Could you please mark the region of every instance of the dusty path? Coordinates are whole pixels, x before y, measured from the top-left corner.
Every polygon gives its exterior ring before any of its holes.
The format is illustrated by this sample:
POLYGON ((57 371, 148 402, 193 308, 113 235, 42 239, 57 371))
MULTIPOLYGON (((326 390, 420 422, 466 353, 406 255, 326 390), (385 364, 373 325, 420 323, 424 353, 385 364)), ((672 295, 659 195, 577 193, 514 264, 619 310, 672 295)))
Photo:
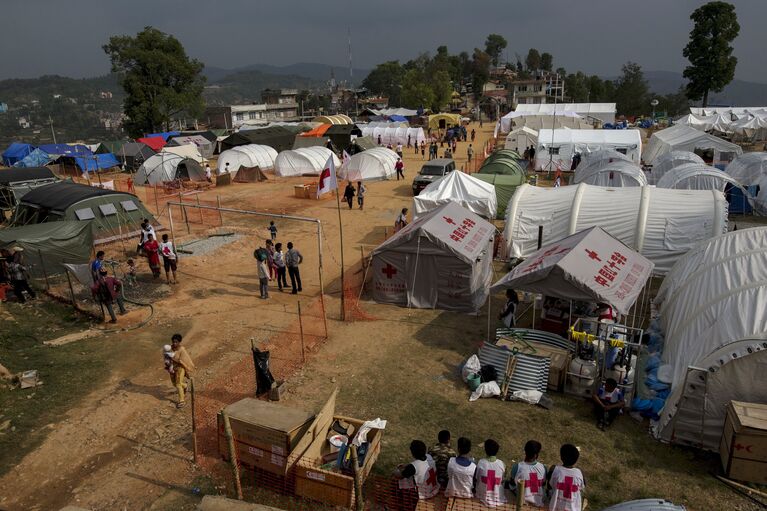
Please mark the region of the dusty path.
MULTIPOLYGON (((251 252, 266 235, 266 219, 226 215, 223 224, 242 228, 257 235, 229 244, 210 254, 180 260, 180 283, 169 297, 155 303, 157 314, 149 325, 137 331, 109 335, 104 338, 104 348, 116 351, 110 378, 59 421, 48 426, 50 432, 44 443, 0 479, 0 508, 10 510, 48 510, 74 504, 95 509, 185 509, 196 500, 191 491, 195 479, 205 473, 191 464, 190 409, 176 410, 173 403, 174 392, 161 365, 160 348, 176 330, 182 333, 199 369, 194 380, 203 397, 210 382, 243 366, 241 361, 249 355, 249 339, 268 340, 276 366, 292 371, 299 363, 295 347, 280 347, 280 336, 295 338, 297 297, 272 291, 270 301, 257 300, 258 286, 251 252)), ((313 179, 272 179, 265 183, 237 184, 203 193, 201 199, 213 200, 219 194, 225 206, 321 218, 324 228, 324 266, 326 291, 336 294, 327 298, 330 331, 335 343, 345 344, 347 328, 338 328, 340 256, 335 200, 301 200, 292 197, 294 183, 313 179)), ((422 159, 405 149, 406 182, 390 181, 369 184, 365 210, 342 211, 347 268, 360 260, 360 250, 376 246, 391 227, 399 209, 411 206, 410 185, 422 159)), ((313 226, 279 221, 279 241, 294 241, 306 259, 301 271, 305 290, 300 298, 305 309, 309 309, 308 327, 318 333, 321 320, 318 314, 317 242, 313 226)), ((493 129, 486 124, 479 134, 473 146, 480 148, 493 129)), ((335 363, 321 354, 311 354, 332 373, 335 363)), ((467 144, 461 143, 457 152, 459 167, 465 158, 467 144)), ((229 403, 245 395, 223 395, 229 403)))

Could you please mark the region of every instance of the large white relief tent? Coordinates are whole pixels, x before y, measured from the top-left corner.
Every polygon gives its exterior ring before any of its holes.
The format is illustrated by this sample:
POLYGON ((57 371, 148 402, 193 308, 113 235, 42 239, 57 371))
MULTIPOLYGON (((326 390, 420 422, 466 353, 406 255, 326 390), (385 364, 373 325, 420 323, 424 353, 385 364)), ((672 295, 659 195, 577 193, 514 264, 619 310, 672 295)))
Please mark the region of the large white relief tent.
POLYGON ((607 149, 612 149, 625 154, 632 162, 639 163, 642 149, 641 135, 640 131, 635 129, 619 130, 581 130, 559 129, 554 130, 544 129, 539 131, 538 147, 536 152, 534 165, 536 170, 561 168, 563 170, 570 170, 572 159, 576 154, 580 154, 582 158, 589 153, 607 149))
POLYGON ((583 184, 553 188, 543 188, 524 184, 518 187, 507 208, 504 238, 508 244, 509 256, 525 258, 537 250, 539 227, 542 227, 543 243, 551 243, 593 226, 601 227, 614 237, 651 260, 655 265, 656 273, 665 274, 676 260, 699 242, 725 232, 727 228, 728 203, 721 191, 676 190, 648 187, 607 188, 583 184))
POLYGON ((651 137, 642 154, 642 158, 645 163, 652 163, 662 155, 674 150, 682 150, 691 152, 700 151, 713 151, 712 165, 730 162, 735 156, 742 154, 742 149, 737 145, 715 136, 685 125, 676 125, 656 132, 651 137))
POLYGON ((375 143, 378 143, 380 136, 381 144, 385 145, 390 144, 394 146, 401 143, 404 147, 408 142, 408 136, 411 144, 426 142, 426 137, 423 128, 416 128, 403 126, 397 127, 375 127, 361 126, 362 136, 372 138, 375 143))
POLYGON ((704 160, 698 155, 689 151, 674 150, 663 154, 656 159, 652 164, 651 170, 647 174, 649 184, 656 184, 662 178, 665 173, 678 166, 689 163, 693 163, 704 164, 704 160))
POLYGON ((338 172, 338 178, 351 181, 368 181, 388 179, 395 176, 396 171, 395 166, 399 156, 393 151, 384 147, 375 147, 352 155, 348 161, 344 162, 338 172))
POLYGON ((492 219, 496 217, 497 203, 495 187, 491 184, 471 176, 461 171, 456 170, 431 183, 413 199, 413 219, 417 218, 449 202, 453 202, 486 219, 492 219))
POLYGON ((610 187, 634 187, 647 185, 647 180, 644 171, 637 165, 631 162, 623 160, 617 160, 600 167, 596 165, 590 166, 583 171, 580 167, 576 169, 573 181, 574 184, 584 183, 597 186, 610 187))
POLYGON ((222 152, 219 156, 217 164, 217 171, 219 174, 229 171, 233 176, 241 168, 253 168, 257 167, 263 171, 272 171, 274 168, 274 162, 278 155, 277 151, 270 146, 255 144, 246 144, 248 145, 237 146, 233 148, 222 152))
POLYGON ((760 403, 767 403, 767 387, 764 383, 764 370, 767 365, 767 228, 761 227, 730 232, 702 243, 680 258, 665 278, 656 298, 661 329, 665 337, 662 360, 672 368, 671 392, 660 415, 660 419, 653 427, 654 434, 664 440, 684 442, 712 450, 718 449, 724 423, 727 403, 732 400, 760 403), (683 385, 689 369, 691 379, 699 385, 683 385), (692 399, 686 403, 681 402, 686 392, 692 399))
POLYGON ((311 147, 288 150, 279 153, 274 163, 275 174, 279 176, 284 177, 307 175, 320 175, 331 155, 334 161, 336 168, 340 168, 340 160, 331 150, 324 147, 315 146, 311 147))

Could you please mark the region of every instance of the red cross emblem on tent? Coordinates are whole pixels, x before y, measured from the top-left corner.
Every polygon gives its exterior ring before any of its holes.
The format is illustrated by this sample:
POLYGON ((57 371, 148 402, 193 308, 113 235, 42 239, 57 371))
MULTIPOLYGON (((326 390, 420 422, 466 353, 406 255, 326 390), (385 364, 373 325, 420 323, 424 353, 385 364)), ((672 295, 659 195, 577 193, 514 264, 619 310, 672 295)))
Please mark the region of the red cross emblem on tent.
POLYGON ((392 279, 393 275, 397 274, 397 269, 387 263, 387 265, 382 269, 382 273, 386 275, 388 279, 392 279))
POLYGON ((433 468, 429 468, 427 475, 427 479, 426 482, 428 485, 435 486, 437 483, 437 477, 436 472, 433 468))
POLYGON ((453 219, 449 217, 445 216, 443 216, 443 219, 449 224, 453 225, 457 225, 453 219))
POLYGON ((487 476, 482 476, 481 481, 486 484, 488 491, 492 492, 496 489, 494 488, 501 483, 501 478, 496 476, 495 470, 490 470, 487 472, 487 476))
POLYGON ((529 488, 532 493, 538 493, 541 486, 542 481, 538 479, 538 474, 535 472, 531 472, 528 479, 525 482, 525 488, 529 488))
POLYGON ((325 179, 329 178, 330 176, 330 170, 329 168, 325 168, 322 172, 320 176, 319 187, 320 189, 324 189, 325 185, 324 186, 325 179))
POLYGON ((562 491, 562 494, 565 499, 571 499, 574 493, 578 493, 579 489, 579 486, 573 483, 573 477, 569 476, 565 477, 563 482, 557 483, 556 489, 562 491))
POLYGON ((601 260, 599 257, 597 252, 587 249, 585 249, 585 251, 592 260, 595 260, 601 262, 601 260))

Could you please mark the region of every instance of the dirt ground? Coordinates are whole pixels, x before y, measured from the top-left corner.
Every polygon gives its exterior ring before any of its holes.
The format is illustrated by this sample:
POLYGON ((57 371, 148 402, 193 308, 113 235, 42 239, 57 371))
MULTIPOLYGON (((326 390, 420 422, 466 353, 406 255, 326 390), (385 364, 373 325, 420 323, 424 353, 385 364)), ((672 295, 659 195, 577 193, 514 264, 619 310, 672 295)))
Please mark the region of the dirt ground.
MULTIPOLYGON (((224 206, 321 219, 323 230, 323 268, 329 336, 325 342, 320 296, 316 226, 305 222, 277 220, 279 242, 293 241, 306 258, 301 269, 304 292, 296 296, 271 289, 270 300, 258 300, 258 280, 251 252, 267 235, 268 219, 225 213, 224 228, 247 235, 204 255, 188 255, 179 261, 179 283, 154 304, 154 318, 141 329, 112 333, 81 345, 82 353, 104 353, 105 372, 71 406, 45 424, 45 438, 0 478, 0 510, 54 510, 70 504, 97 510, 192 509, 202 493, 228 490, 220 485, 221 463, 217 462, 211 446, 203 442, 199 466, 192 465, 190 408, 175 409, 175 392, 162 368, 161 346, 179 331, 198 368, 195 377, 199 433, 210 440, 214 413, 226 404, 252 394, 251 341, 272 352, 273 371, 278 378, 290 377, 286 403, 313 409, 325 400, 335 386, 340 386, 338 411, 360 418, 381 417, 390 420, 376 471, 386 473, 405 457, 410 438, 422 438, 430 444, 439 429, 447 427, 476 441, 495 435, 501 443, 503 459, 515 459, 528 436, 535 435, 544 443, 544 461, 554 462, 559 443, 571 441, 584 448, 583 467, 599 505, 648 496, 670 497, 692 509, 750 509, 748 502, 724 489, 705 472, 716 468, 716 461, 656 443, 647 436, 646 427, 626 418, 607 434, 594 430, 587 408, 576 400, 555 395, 555 411, 490 400, 469 404, 467 391, 457 378, 456 368, 485 336, 487 317, 405 309, 363 302, 363 309, 376 320, 340 323, 340 247, 335 199, 314 200, 293 198, 293 185, 314 178, 274 179, 261 183, 239 184, 203 192, 200 199, 214 202, 219 195, 224 206), (300 299, 308 351, 306 364, 302 368, 297 305, 300 299)), ((344 262, 347 269, 384 239, 401 207, 411 207, 411 183, 422 159, 405 150, 406 180, 370 183, 364 211, 343 209, 344 262)), ((203 237, 209 230, 194 226, 188 235, 174 215, 177 243, 203 237)), ((474 126, 479 136, 474 146, 479 150, 492 133, 492 125, 474 126)), ((145 317, 145 311, 121 318, 117 326, 131 326, 145 317)), ((467 144, 458 144, 458 167, 465 163, 467 144)), ((144 261, 139 262, 142 280, 150 279, 144 261)), ((121 258, 121 247, 115 243, 109 248, 121 258)))

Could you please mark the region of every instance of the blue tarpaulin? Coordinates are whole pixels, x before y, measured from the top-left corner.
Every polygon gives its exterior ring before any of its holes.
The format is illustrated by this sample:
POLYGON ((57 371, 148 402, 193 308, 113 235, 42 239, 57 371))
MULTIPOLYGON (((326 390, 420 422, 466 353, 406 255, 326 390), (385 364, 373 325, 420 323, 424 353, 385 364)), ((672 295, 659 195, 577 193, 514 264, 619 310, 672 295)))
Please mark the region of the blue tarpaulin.
POLYGON ((59 144, 47 144, 39 146, 40 149, 52 157, 63 156, 70 156, 74 157, 89 156, 93 154, 91 150, 87 146, 78 144, 79 145, 59 144))
POLYGON ((175 136, 179 136, 181 133, 178 131, 172 131, 170 132, 164 132, 151 134, 147 134, 144 138, 157 137, 162 137, 166 142, 170 138, 175 136))
POLYGON ((97 170, 112 168, 120 165, 120 163, 114 155, 110 153, 104 154, 94 154, 89 156, 79 157, 75 157, 74 160, 75 164, 83 171, 91 172, 97 170))
POLYGON ((399 115, 391 115, 388 117, 389 121, 396 122, 407 122, 407 118, 403 116, 399 115))
POLYGON ((35 167, 41 167, 46 165, 52 161, 51 157, 45 152, 38 148, 39 149, 35 149, 21 160, 13 164, 14 167, 24 167, 28 168, 35 167))
POLYGON ((2 154, 2 162, 7 166, 12 166, 30 154, 35 148, 29 144, 18 142, 13 142, 2 154))

